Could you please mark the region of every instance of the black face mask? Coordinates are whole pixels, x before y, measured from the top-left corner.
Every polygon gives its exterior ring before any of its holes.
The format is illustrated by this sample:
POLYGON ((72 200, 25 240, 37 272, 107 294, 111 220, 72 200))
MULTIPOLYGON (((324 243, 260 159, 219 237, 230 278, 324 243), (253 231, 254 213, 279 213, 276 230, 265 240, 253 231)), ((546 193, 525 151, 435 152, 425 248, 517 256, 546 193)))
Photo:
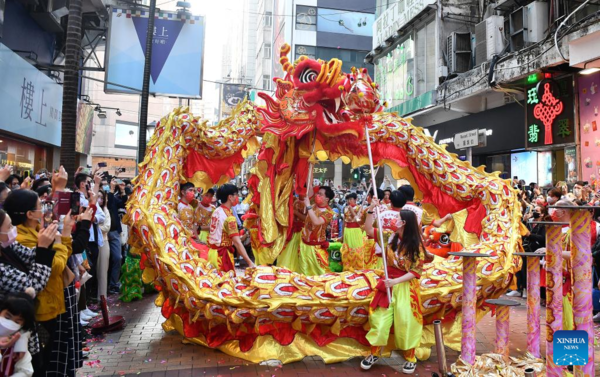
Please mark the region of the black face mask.
POLYGON ((541 217, 541 213, 537 212, 533 212, 533 218, 536 219, 540 218, 541 217))

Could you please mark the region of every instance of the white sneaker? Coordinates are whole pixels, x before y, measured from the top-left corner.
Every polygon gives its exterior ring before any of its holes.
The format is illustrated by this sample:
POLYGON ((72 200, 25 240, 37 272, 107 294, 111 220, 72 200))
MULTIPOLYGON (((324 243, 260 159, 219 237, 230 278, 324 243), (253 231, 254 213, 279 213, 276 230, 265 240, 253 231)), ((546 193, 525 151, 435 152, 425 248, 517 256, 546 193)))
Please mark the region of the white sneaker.
POLYGON ((527 298, 527 291, 528 290, 524 289, 521 297, 525 299, 527 298))
POLYGON ((416 369, 416 363, 406 361, 403 366, 402 371, 405 374, 413 374, 416 369))
POLYGON ((597 314, 593 316, 593 322, 600 322, 600 312, 597 313, 597 314))
POLYGON ((83 321, 88 322, 92 319, 95 318, 87 315, 82 311, 81 313, 80 311, 80 319, 83 321))
POLYGON ((522 294, 518 291, 514 290, 515 291, 512 291, 506 294, 506 296, 511 297, 520 297, 521 295, 522 294))
POLYGON ((86 315, 86 316, 95 317, 99 315, 99 313, 91 311, 91 310, 87 308, 80 313, 82 313, 86 315))
POLYGON ((82 320, 84 319, 80 319, 80 324, 84 327, 88 326, 89 322, 87 321, 82 320))

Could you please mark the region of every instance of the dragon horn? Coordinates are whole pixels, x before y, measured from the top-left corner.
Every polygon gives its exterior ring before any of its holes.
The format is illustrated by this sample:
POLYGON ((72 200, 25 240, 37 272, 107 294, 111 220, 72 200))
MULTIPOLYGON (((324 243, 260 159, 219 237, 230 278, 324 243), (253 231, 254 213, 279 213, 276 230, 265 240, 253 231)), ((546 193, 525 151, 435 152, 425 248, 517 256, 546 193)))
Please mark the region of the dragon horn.
POLYGON ((292 74, 293 69, 293 65, 290 62, 288 57, 287 56, 291 49, 290 45, 286 43, 286 44, 282 45, 281 49, 280 50, 280 59, 279 61, 282 66, 283 70, 290 74, 292 74))

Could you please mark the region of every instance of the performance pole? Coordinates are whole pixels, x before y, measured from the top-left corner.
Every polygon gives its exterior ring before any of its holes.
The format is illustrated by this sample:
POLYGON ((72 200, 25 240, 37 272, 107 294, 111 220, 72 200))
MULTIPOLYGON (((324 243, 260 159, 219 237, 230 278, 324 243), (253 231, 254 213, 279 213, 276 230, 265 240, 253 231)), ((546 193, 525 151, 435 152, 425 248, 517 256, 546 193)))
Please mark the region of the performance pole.
MULTIPOLYGON (((375 214, 377 219, 379 240, 380 247, 382 252, 383 266, 385 279, 388 280, 388 276, 386 256, 386 251, 383 239, 382 223, 380 218, 379 205, 375 209, 375 214)), ((368 126, 365 122, 365 134, 368 154, 371 172, 374 172, 374 166, 371 148, 369 132, 368 130, 368 126)), ((374 190, 374 198, 379 199, 377 195, 376 183, 374 174, 372 174, 371 179, 371 183, 374 190)), ((392 303, 392 297, 391 292, 389 287, 386 287, 389 302, 392 303)))

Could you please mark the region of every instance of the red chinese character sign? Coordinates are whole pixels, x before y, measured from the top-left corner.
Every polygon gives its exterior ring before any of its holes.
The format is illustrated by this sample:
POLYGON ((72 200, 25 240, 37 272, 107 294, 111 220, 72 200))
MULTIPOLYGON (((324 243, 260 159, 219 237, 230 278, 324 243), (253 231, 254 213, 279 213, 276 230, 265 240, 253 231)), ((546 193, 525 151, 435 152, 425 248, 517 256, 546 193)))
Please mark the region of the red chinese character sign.
POLYGON ((555 80, 551 79, 543 80, 535 86, 526 87, 526 135, 527 147, 542 147, 550 145, 558 145, 575 143, 573 100, 574 99, 572 77, 567 77, 555 80))
POLYGON ((544 143, 548 145, 553 143, 552 132, 552 126, 555 119, 563 110, 563 103, 552 94, 550 82, 543 85, 543 90, 542 101, 536 104, 534 108, 534 116, 543 123, 545 130, 545 136, 544 143))

